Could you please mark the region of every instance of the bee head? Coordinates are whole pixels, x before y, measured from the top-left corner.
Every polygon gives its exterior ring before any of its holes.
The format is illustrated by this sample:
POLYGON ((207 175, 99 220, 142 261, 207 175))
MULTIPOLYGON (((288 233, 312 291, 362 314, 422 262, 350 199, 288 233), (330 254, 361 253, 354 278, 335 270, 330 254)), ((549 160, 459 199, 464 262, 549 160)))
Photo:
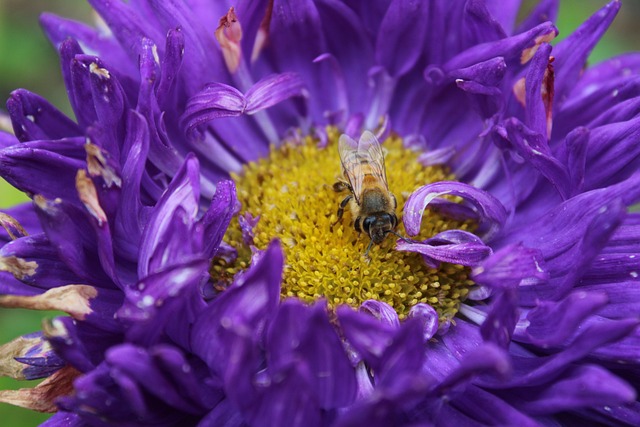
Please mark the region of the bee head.
POLYGON ((379 244, 383 241, 387 234, 393 231, 397 224, 397 217, 393 214, 386 213, 380 212, 367 217, 363 222, 363 229, 370 237, 375 244, 379 244))

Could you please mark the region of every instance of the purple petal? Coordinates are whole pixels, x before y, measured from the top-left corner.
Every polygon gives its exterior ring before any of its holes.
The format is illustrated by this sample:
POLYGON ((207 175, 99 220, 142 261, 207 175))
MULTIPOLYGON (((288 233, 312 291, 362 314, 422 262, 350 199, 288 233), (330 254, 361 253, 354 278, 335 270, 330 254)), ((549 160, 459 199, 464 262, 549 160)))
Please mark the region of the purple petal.
POLYGON ((608 124, 591 130, 587 147, 586 161, 585 188, 589 189, 602 187, 619 182, 638 170, 640 166, 640 149, 635 142, 640 134, 640 118, 637 117, 625 122, 608 124))
POLYGON ((379 365, 379 361, 386 349, 392 342, 395 328, 385 323, 381 322, 368 314, 357 312, 349 307, 341 306, 337 308, 337 313, 341 328, 348 342, 361 356, 366 361, 376 370, 379 365))
POLYGON ((132 260, 138 261, 139 244, 143 231, 141 225, 148 222, 146 215, 147 210, 143 206, 141 198, 141 186, 145 172, 144 167, 149 149, 149 131, 146 123, 142 116, 134 112, 128 115, 126 137, 123 143, 122 155, 126 156, 122 162, 122 185, 119 203, 120 208, 116 215, 116 219, 113 231, 114 241, 118 241, 121 252, 130 254, 132 260))
POLYGON ((81 131, 77 124, 67 117, 47 101, 39 96, 22 89, 13 92, 7 102, 7 110, 10 115, 16 137, 22 142, 41 139, 58 139, 81 135, 81 131))
MULTIPOLYGON (((498 21, 495 20, 493 15, 490 11, 489 6, 483 1, 470 1, 465 4, 464 15, 464 20, 463 24, 465 28, 463 35, 463 40, 466 45, 476 45, 506 38, 505 31, 498 21)), ((511 14, 516 7, 515 3, 508 6, 505 4, 499 9, 507 10, 511 9, 511 14)))
POLYGON ((570 370, 568 374, 556 379, 552 383, 543 387, 529 388, 524 389, 522 393, 525 401, 517 406, 527 413, 536 415, 549 414, 555 414, 562 411, 606 405, 613 405, 635 401, 636 395, 635 389, 626 382, 599 366, 586 364, 570 370))
POLYGON ((523 338, 528 342, 532 342, 538 346, 545 347, 560 345, 576 331, 583 320, 587 317, 594 314, 607 303, 606 295, 599 293, 574 292, 561 301, 542 301, 526 315, 528 323, 523 332, 525 336, 517 338, 523 338))
POLYGON ((191 334, 191 339, 194 353, 200 356, 213 369, 221 374, 226 371, 231 371, 247 369, 241 366, 236 366, 228 360, 227 346, 232 344, 235 336, 257 341, 259 337, 254 335, 263 327, 268 315, 274 312, 278 304, 284 259, 283 254, 278 242, 274 240, 256 263, 213 301, 209 305, 194 325, 191 334))
POLYGON ((438 85, 442 85, 459 80, 473 81, 487 87, 496 86, 501 82, 507 69, 507 65, 503 57, 497 57, 476 63, 466 67, 450 70, 446 72, 437 66, 433 65, 428 66, 424 72, 424 76, 427 82, 438 85))
POLYGON ((241 0, 237 3, 236 10, 237 16, 242 28, 242 38, 241 42, 242 50, 242 56, 245 61, 251 60, 255 60, 254 56, 259 53, 255 50, 259 48, 259 42, 256 37, 261 37, 265 34, 257 35, 265 31, 262 27, 263 20, 268 12, 268 8, 272 6, 268 0, 253 1, 249 0, 241 0))
MULTIPOLYGON (((43 13, 40 18, 40 22, 46 35, 57 50, 66 53, 60 54, 65 84, 68 92, 71 91, 67 72, 70 61, 75 54, 81 54, 80 44, 92 52, 95 52, 109 63, 119 65, 118 70, 124 74, 135 75, 135 61, 130 61, 127 52, 123 51, 113 37, 105 37, 103 33, 84 23, 78 22, 53 15, 49 13, 43 13), (70 50, 71 45, 76 46, 70 50), (72 50, 73 54, 69 55, 72 50)), ((73 110, 77 112, 76 95, 71 93, 70 99, 73 110)))
POLYGON ((572 182, 569 177, 569 172, 566 167, 552 155, 546 140, 546 137, 529 129, 515 118, 510 118, 506 123, 506 130, 508 135, 508 139, 512 147, 524 160, 528 162, 547 179, 557 189, 561 196, 565 199, 571 194, 572 190, 569 186, 572 182))
MULTIPOLYGON (((332 0, 316 3, 321 20, 329 51, 326 57, 331 58, 331 68, 335 97, 339 97, 338 108, 344 107, 346 112, 362 112, 362 103, 370 94, 370 88, 367 80, 362 78, 374 64, 374 45, 362 23, 362 14, 357 13, 343 2, 332 0)), ((374 8, 373 2, 368 2, 367 7, 374 8)), ((377 138, 382 141, 386 138, 377 138)))
POLYGON ((472 278, 477 283, 497 288, 508 289, 512 289, 521 284, 534 284, 548 279, 549 273, 545 271, 541 252, 537 250, 514 244, 502 248, 488 258, 479 266, 472 271, 472 278))
POLYGON ((114 288, 115 286, 111 278, 107 276, 103 268, 96 241, 93 227, 85 211, 58 199, 53 201, 46 200, 38 196, 34 199, 37 212, 47 237, 60 258, 75 275, 82 279, 81 283, 91 283, 97 287, 114 288))
POLYGON ((477 111, 483 119, 487 120, 504 109, 504 96, 501 90, 495 87, 488 86, 472 81, 456 80, 456 86, 465 92, 469 96, 469 100, 473 109, 477 111))
POLYGON ((123 116, 124 111, 128 106, 126 100, 126 95, 117 78, 98 57, 87 55, 76 55, 71 64, 72 84, 78 96, 78 111, 76 111, 78 122, 83 128, 95 125, 104 131, 106 136, 100 145, 117 158, 119 154, 118 138, 123 134, 123 116))
POLYGON ((85 137, 80 137, 51 141, 33 141, 6 148, 0 151, 0 172, 4 178, 15 187, 29 194, 39 194, 51 199, 60 198, 80 204, 75 187, 75 180, 76 172, 80 169, 84 169, 86 153, 84 149, 85 137))
POLYGON ((428 341, 434 336, 438 329, 439 324, 438 322, 439 318, 435 309, 429 305, 424 303, 419 303, 410 308, 408 318, 416 318, 422 325, 424 343, 428 341))
POLYGON ((387 69, 390 75, 397 78, 408 72, 417 62, 422 52, 427 28, 423 23, 428 21, 429 6, 424 2, 406 2, 398 0, 392 0, 381 23, 376 43, 376 61, 387 69))
POLYGON ((481 239, 470 233, 460 230, 448 230, 440 233, 433 237, 421 242, 410 242, 399 239, 396 245, 396 250, 403 251, 416 252, 422 254, 427 265, 432 268, 438 268, 440 262, 445 262, 469 266, 473 266, 477 265, 484 259, 492 253, 491 248, 483 243, 481 239))
MULTIPOLYGON (((208 260, 194 257, 190 259, 185 259, 180 262, 174 262, 170 265, 141 278, 134 289, 128 289, 125 302, 118 311, 118 317, 122 319, 141 321, 139 327, 132 327, 132 336, 149 329, 142 321, 147 320, 157 323, 156 330, 170 320, 163 316, 154 317, 165 304, 169 303, 174 299, 189 300, 185 297, 180 297, 180 294, 196 288, 207 274, 208 260)), ((157 330, 153 333, 161 333, 161 330, 157 330)), ((188 327, 187 323, 179 326, 188 327)), ((149 336, 154 335, 148 332, 149 336)))
MULTIPOLYGON (((196 93, 209 78, 213 81, 221 81, 228 78, 221 51, 213 48, 216 44, 214 33, 215 24, 220 17, 225 14, 227 7, 223 2, 208 4, 201 2, 193 2, 189 4, 181 2, 145 2, 148 7, 138 7, 139 20, 146 23, 148 15, 155 15, 161 25, 146 25, 144 29, 148 37, 157 44, 164 42, 166 31, 170 29, 180 29, 184 36, 184 43, 189 53, 183 57, 180 82, 184 87, 184 92, 188 94, 196 93), (155 35, 155 30, 160 33, 155 35), (208 69, 207 73, 201 72, 208 69)), ((137 7, 142 3, 136 3, 137 7)))
POLYGON ((138 277, 144 277, 153 272, 152 268, 159 269, 163 267, 168 260, 163 257, 157 258, 159 248, 163 248, 166 244, 163 240, 170 236, 164 234, 171 234, 174 227, 172 223, 176 210, 183 210, 185 219, 193 223, 198 212, 199 192, 199 170, 197 158, 191 155, 186 158, 183 166, 178 172, 157 204, 146 228, 142 240, 144 244, 140 249, 138 269, 138 277))
POLYGON ((510 34, 515 24, 520 5, 519 1, 506 3, 499 0, 486 0, 486 7, 492 16, 500 25, 506 33, 510 34))
POLYGON ((551 212, 542 220, 537 222, 538 226, 536 230, 537 238, 533 240, 525 238, 522 239, 524 245, 535 245, 542 253, 546 262, 546 269, 550 272, 552 280, 545 284, 521 287, 520 292, 521 303, 531 306, 535 298, 548 299, 559 299, 568 293, 575 284, 585 273, 587 268, 602 249, 625 214, 625 210, 611 186, 605 194, 596 192, 583 193, 582 197, 575 197, 551 212), (601 196, 614 199, 609 205, 600 205, 598 201, 601 196), (555 228, 563 224, 571 224, 569 229, 555 228))
POLYGON ((203 251, 206 256, 211 258, 215 256, 218 251, 218 248, 234 213, 235 206, 237 201, 236 196, 236 190, 233 181, 222 181, 217 184, 216 192, 209 208, 200 221, 204 227, 203 235, 205 242, 205 247, 203 251))
POLYGON ((206 408, 212 406, 220 397, 215 391, 204 385, 182 353, 174 347, 164 346, 153 347, 150 351, 127 344, 111 348, 105 356, 105 360, 111 367, 125 374, 138 383, 149 393, 159 399, 165 404, 177 408, 188 413, 199 414, 206 408))
POLYGON ((615 17, 621 6, 620 1, 612 1, 605 6, 593 15, 579 27, 572 34, 557 45, 554 49, 556 80, 555 92, 558 105, 561 105, 571 89, 578 80, 589 54, 593 48, 600 39, 615 17))
MULTIPOLYGON (((83 337, 74 323, 74 320, 70 317, 60 317, 43 322, 43 330, 48 341, 54 350, 66 363, 79 371, 84 373, 89 372, 94 369, 96 365, 96 361, 91 358, 93 348, 88 348, 85 344, 83 337)), ((101 348, 100 351, 95 353, 102 357, 101 352, 105 350, 101 348)), ((110 342, 100 344, 110 345, 110 342)))
POLYGON ((243 94, 238 90, 228 85, 216 82, 206 85, 204 89, 190 99, 187 105, 182 119, 183 125, 188 132, 192 132, 196 127, 209 121, 220 118, 238 116, 242 114, 246 107, 246 100, 243 94))
POLYGON ((282 374, 279 379, 272 381, 260 400, 249 408, 248 413, 245 417, 251 426, 262 427, 270 427, 274 425, 289 425, 293 427, 321 427, 323 412, 309 394, 308 386, 302 373, 292 368, 282 374))
POLYGON ((561 148, 561 152, 557 156, 562 163, 566 164, 570 179, 570 183, 568 187, 569 191, 569 196, 573 196, 582 191, 584 185, 586 169, 586 159, 588 143, 590 136, 590 132, 587 128, 579 127, 570 132, 564 140, 564 144, 561 148))
POLYGON ((163 108, 168 101, 176 85, 176 81, 181 67, 184 53, 184 36, 180 28, 170 30, 167 34, 164 55, 161 60, 161 71, 156 94, 158 100, 158 104, 163 108))
POLYGON ((90 3, 95 10, 101 17, 112 31, 115 38, 133 60, 135 55, 139 54, 140 41, 144 38, 149 38, 157 40, 162 40, 163 36, 162 31, 153 25, 149 25, 149 19, 143 19, 137 12, 134 5, 126 3, 118 3, 114 4, 97 0, 92 0, 90 3))
MULTIPOLYGON (((336 86, 330 64, 325 61, 317 63, 313 60, 324 53, 332 53, 325 34, 320 9, 324 9, 323 14, 334 13, 326 11, 329 6, 323 5, 316 5, 315 1, 306 0, 295 2, 283 2, 274 6, 270 29, 269 49, 273 54, 276 69, 286 69, 299 75, 311 92, 309 97, 315 101, 309 103, 310 116, 314 118, 317 122, 324 123, 327 119, 341 113, 340 96, 335 96, 336 86)), ((349 22, 346 28, 340 27, 336 34, 331 36, 332 43, 344 43, 345 34, 353 34, 349 30, 353 22, 349 22)), ((344 63, 351 63, 356 57, 345 57, 344 63)), ((295 113, 299 117, 308 115, 305 111, 295 113)), ((355 104, 361 107, 361 101, 355 104)), ((299 126, 294 121, 293 126, 299 126)), ((347 70, 351 67, 343 67, 347 70)))
POLYGON ((246 114, 252 114, 271 107, 289 98, 296 96, 304 96, 306 92, 305 85, 299 76, 294 73, 283 73, 265 77, 251 87, 245 94, 246 100, 246 114))
POLYGON ((210 83, 201 91, 189 100, 184 113, 181 119, 182 125, 188 133, 192 133, 196 127, 212 120, 228 117, 236 117, 245 114, 254 114, 262 110, 273 106, 293 96, 300 96, 305 93, 304 86, 301 79, 294 73, 284 73, 282 74, 275 74, 264 78, 252 86, 245 95, 236 89, 223 83, 210 83))
POLYGON ((541 43, 548 42, 557 36, 557 30, 553 24, 549 22, 545 22, 523 33, 489 43, 480 44, 472 47, 455 56, 444 65, 442 69, 450 70, 467 67, 473 64, 488 60, 497 57, 504 57, 507 62, 518 60, 522 63, 527 62, 541 43))
POLYGON ((480 327, 481 334, 484 340, 505 349, 509 347, 518 318, 518 305, 516 292, 512 289, 496 291, 490 305, 490 310, 480 327))
POLYGON ((301 341, 299 351, 300 358, 298 363, 306 364, 311 377, 311 386, 314 390, 320 407, 328 409, 349 406, 355 399, 357 386, 355 372, 344 350, 342 342, 327 317, 326 307, 323 303, 319 303, 313 308, 301 341))
POLYGON ((458 384, 467 382, 472 378, 482 374, 496 374, 500 377, 506 377, 511 371, 511 365, 507 354, 505 350, 491 344, 483 344, 463 356, 458 367, 457 367, 441 382, 436 387, 435 392, 446 390, 458 384))
POLYGON ((540 426, 540 422, 529 417, 524 413, 515 408, 504 400, 494 394, 476 386, 470 385, 466 389, 461 398, 457 399, 454 405, 443 405, 437 409, 436 423, 441 426, 452 425, 467 425, 471 426, 490 425, 514 425, 530 427, 536 427, 540 426))
POLYGON ((299 349, 303 338, 307 329, 311 312, 303 303, 298 300, 290 297, 282 302, 269 326, 266 337, 266 350, 269 355, 269 370, 276 372, 287 368, 287 366, 295 364, 299 357, 299 349))
POLYGON ((418 160, 422 165, 427 167, 430 166, 447 164, 451 160, 455 154, 455 149, 452 147, 444 147, 439 149, 427 151, 420 154, 418 160))
POLYGON ((390 306, 387 303, 375 300, 365 300, 359 308, 359 311, 370 315, 381 322, 386 324, 393 328, 398 328, 400 324, 397 312, 390 306))
POLYGON ((490 194, 467 184, 456 182, 438 182, 423 186, 413 192, 405 204, 403 221, 408 234, 413 236, 418 234, 424 210, 432 200, 443 195, 453 195, 461 197, 471 204, 473 209, 479 215, 480 230, 484 235, 484 240, 490 240, 504 223, 507 216, 506 210, 498 200, 490 194))
MULTIPOLYGON (((547 86, 551 82, 547 81, 547 73, 549 65, 549 56, 551 52, 551 47, 548 43, 543 43, 535 54, 530 64, 525 78, 526 96, 525 116, 526 118, 525 122, 529 129, 538 134, 546 138, 550 133, 551 119, 551 105, 545 104, 543 96, 552 97, 554 93, 548 93, 547 86)), ((546 101, 551 101, 551 98, 546 101)))
POLYGON ((225 399, 220 402, 206 415, 201 419, 197 426, 200 427, 243 427, 245 423, 241 413, 229 401, 229 399, 225 399))
POLYGON ((386 397, 401 399, 405 395, 410 395, 421 390, 426 390, 426 378, 416 374, 420 371, 425 360, 423 326, 419 320, 410 319, 402 324, 396 331, 392 342, 385 351, 380 361, 378 369, 374 368, 376 387, 382 389, 386 397))
POLYGON ((572 363, 581 359, 595 350, 617 341, 633 332, 637 326, 638 322, 632 319, 617 321, 609 321, 605 323, 595 323, 581 330, 578 336, 562 351, 546 357, 520 356, 513 356, 514 375, 510 380, 500 382, 485 380, 493 387, 501 389, 524 386, 535 386, 545 384, 560 374, 572 363))
MULTIPOLYGON (((516 34, 526 31, 544 22, 556 22, 558 13, 559 4, 559 0, 540 0, 538 3, 528 16, 521 22, 513 33, 516 34)), ((495 2, 503 8, 504 6, 502 2, 495 2)))
POLYGON ((635 117, 639 107, 637 97, 640 80, 637 75, 630 71, 630 76, 620 69, 619 75, 612 75, 611 79, 600 82, 591 81, 591 85, 583 88, 573 90, 571 95, 556 114, 554 118, 554 135, 563 136, 577 127, 584 126, 590 129, 609 124, 630 120, 635 117))

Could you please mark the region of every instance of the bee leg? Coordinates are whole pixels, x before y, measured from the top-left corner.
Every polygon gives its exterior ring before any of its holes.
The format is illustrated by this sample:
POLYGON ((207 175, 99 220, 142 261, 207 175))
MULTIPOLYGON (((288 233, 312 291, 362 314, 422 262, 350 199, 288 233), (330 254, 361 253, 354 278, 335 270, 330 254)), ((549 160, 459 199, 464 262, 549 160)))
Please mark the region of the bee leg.
POLYGON ((371 259, 369 255, 369 252, 373 244, 373 239, 371 239, 369 245, 368 245, 366 250, 364 254, 364 258, 368 261, 370 262, 371 259))
POLYGON ((397 209, 397 200, 395 196, 396 195, 390 194, 393 201, 393 206, 394 210, 397 209))
POLYGON ((331 231, 333 231, 333 227, 341 221, 344 213, 344 210, 348 203, 353 199, 353 195, 350 194, 343 199, 339 206, 337 213, 337 219, 331 226, 331 231))

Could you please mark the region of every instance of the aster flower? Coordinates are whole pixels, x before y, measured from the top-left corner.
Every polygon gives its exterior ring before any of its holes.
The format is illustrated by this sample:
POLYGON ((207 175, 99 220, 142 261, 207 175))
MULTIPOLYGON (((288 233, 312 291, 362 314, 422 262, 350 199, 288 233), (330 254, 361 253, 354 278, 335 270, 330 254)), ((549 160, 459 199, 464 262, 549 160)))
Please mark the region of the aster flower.
POLYGON ((41 17, 44 30, 60 53, 62 71, 76 121, 67 118, 44 99, 23 89, 14 92, 6 105, 14 133, 2 133, 1 175, 34 200, 0 215, 5 231, 1 257, 0 305, 65 311, 70 315, 47 322, 42 330, 1 346, 2 373, 17 378, 48 378, 35 388, 0 392, 0 400, 55 414, 45 425, 519 425, 640 424, 640 405, 637 400, 639 339, 637 298, 638 215, 626 209, 640 199, 638 133, 638 54, 627 54, 585 69, 586 57, 621 8, 617 0, 606 5, 565 40, 552 48, 557 1, 544 1, 519 25, 514 24, 519 2, 271 1, 223 3, 138 1, 129 2, 91 1, 100 18, 96 28, 49 15, 41 17), (336 143, 341 133, 357 138, 365 130, 374 131, 385 147, 389 187, 398 199, 402 240, 388 238, 371 250, 370 263, 361 258, 368 243, 349 223, 335 224, 339 196, 330 188, 340 171, 336 143))

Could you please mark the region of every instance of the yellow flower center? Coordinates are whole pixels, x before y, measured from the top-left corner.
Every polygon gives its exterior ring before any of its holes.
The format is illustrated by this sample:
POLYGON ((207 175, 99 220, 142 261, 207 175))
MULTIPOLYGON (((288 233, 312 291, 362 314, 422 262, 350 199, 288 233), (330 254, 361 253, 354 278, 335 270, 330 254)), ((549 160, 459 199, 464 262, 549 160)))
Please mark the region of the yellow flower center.
MULTIPOLYGON (((439 269, 427 268, 419 254, 394 250, 397 236, 389 234, 380 245, 372 245, 368 260, 363 256, 370 240, 366 233, 356 233, 350 212, 347 208, 341 222, 336 225, 338 204, 349 194, 335 192, 332 185, 342 176, 337 146, 338 133, 330 129, 328 146, 320 148, 317 141, 307 138, 303 144, 272 148, 268 157, 246 165, 239 176, 233 176, 237 187, 238 198, 242 205, 240 216, 247 214, 260 219, 254 229, 253 246, 262 251, 273 238, 280 238, 286 258, 281 297, 296 297, 308 303, 324 297, 331 306, 346 304, 357 306, 369 299, 384 301, 394 308, 403 319, 412 307, 418 303, 427 303, 435 308, 442 320, 452 318, 456 313, 460 302, 467 294, 472 283, 468 277, 469 270, 461 266, 443 263, 439 269)), ((404 147, 401 138, 391 137, 381 144, 386 151, 385 163, 389 188, 398 200, 398 234, 405 235, 402 219, 402 207, 411 193, 422 185, 454 178, 443 166, 425 167, 418 162, 418 153, 404 147)), ((235 216, 223 240, 238 251, 238 258, 228 263, 221 258, 213 260, 211 278, 223 288, 236 273, 250 266, 251 247, 244 242, 239 220, 235 216)), ((472 224, 451 220, 426 210, 419 239, 429 238, 443 230, 472 228, 472 224)))

